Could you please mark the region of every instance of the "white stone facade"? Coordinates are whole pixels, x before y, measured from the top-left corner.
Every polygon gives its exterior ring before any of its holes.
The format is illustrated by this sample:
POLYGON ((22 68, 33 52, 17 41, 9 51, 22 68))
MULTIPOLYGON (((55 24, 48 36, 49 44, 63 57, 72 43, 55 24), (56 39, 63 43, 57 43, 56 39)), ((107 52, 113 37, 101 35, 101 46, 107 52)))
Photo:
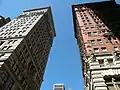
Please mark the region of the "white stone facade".
MULTIPOLYGON (((117 59, 115 59, 119 56, 120 56, 119 54, 118 56, 114 56, 117 54, 115 53, 111 54, 106 54, 106 57, 104 53, 103 57, 102 55, 98 56, 100 55, 95 55, 94 58, 96 58, 93 62, 92 58, 90 58, 89 65, 90 69, 89 69, 88 73, 90 77, 90 81, 91 87, 90 86, 89 90, 109 90, 105 80, 104 78, 107 77, 109 78, 111 75, 111 77, 118 76, 119 78, 120 74, 120 67, 119 69, 120 63, 119 64, 120 60, 119 58, 117 59), (101 65, 98 61, 100 60, 104 60, 104 62, 102 66, 101 65), (109 61, 106 61, 112 59, 112 62, 109 63, 109 61)), ((115 89, 113 90, 119 90, 120 88, 118 89, 113 88, 115 89)))

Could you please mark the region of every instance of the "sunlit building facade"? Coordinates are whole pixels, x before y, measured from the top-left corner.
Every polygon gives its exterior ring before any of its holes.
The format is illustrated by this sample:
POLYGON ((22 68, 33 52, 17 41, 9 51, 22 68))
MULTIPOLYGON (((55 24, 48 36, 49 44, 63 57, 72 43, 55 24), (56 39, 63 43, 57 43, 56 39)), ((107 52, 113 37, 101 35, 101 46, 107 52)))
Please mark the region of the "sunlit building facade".
POLYGON ((0 90, 39 90, 42 82, 43 82, 43 77, 45 70, 48 58, 53 41, 54 37, 55 37, 55 33, 52 16, 51 8, 50 7, 47 7, 43 8, 36 8, 38 9, 25 10, 24 13, 18 16, 10 22, 0 28, 0 90))
POLYGON ((83 74, 84 80, 84 89, 87 90, 120 90, 120 5, 115 2, 114 0, 109 0, 111 1, 106 1, 89 3, 74 5, 72 6, 73 16, 74 26, 75 38, 77 39, 77 43, 80 50, 82 67, 83 74))

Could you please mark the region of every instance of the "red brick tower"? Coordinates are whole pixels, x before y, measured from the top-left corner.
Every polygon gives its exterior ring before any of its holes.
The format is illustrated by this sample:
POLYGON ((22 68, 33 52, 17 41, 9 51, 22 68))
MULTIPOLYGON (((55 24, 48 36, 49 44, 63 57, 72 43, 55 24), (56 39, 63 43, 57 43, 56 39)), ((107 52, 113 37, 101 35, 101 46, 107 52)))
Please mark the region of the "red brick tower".
POLYGON ((83 70, 83 74, 84 80, 85 90, 120 90, 120 58, 119 60, 120 52, 120 28, 120 5, 116 4, 117 3, 113 0, 109 1, 107 1, 91 3, 75 5, 72 6, 73 12, 74 27, 75 33, 75 37, 77 40, 78 45, 80 49, 82 65, 83 70))

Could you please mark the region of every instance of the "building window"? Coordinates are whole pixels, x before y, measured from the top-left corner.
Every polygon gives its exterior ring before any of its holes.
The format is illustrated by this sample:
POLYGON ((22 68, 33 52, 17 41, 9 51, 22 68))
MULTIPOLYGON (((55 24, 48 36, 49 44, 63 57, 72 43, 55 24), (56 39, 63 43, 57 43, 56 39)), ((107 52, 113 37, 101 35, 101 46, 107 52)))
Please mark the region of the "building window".
POLYGON ((91 36, 91 32, 88 32, 88 36, 91 36))
POLYGON ((115 41, 115 43, 119 44, 118 41, 115 41))
POLYGON ((97 39, 97 42, 100 44, 102 44, 102 40, 101 39, 97 39))
POLYGON ((8 77, 8 76, 7 72, 1 71, 0 72, 0 83, 4 84, 6 81, 8 77))
POLYGON ((101 34, 101 31, 98 31, 98 34, 101 34))
POLYGON ((81 18, 84 19, 84 17, 81 18))
POLYGON ((118 75, 114 77, 106 77, 105 80, 108 90, 120 90, 120 82, 119 84, 120 80, 120 79, 118 75))
POLYGON ((99 53, 99 49, 98 48, 94 48, 94 51, 95 53, 99 53))
POLYGON ((91 45, 87 45, 87 48, 91 48, 92 46, 91 45))
POLYGON ((97 32, 93 32, 93 35, 98 35, 97 32))
POLYGON ((87 23, 84 23, 84 25, 87 25, 87 23))
POLYGON ((9 44, 14 40, 9 40, 8 43, 9 44))
POLYGON ((16 71, 17 67, 16 63, 15 65, 14 63, 13 70, 16 71))
POLYGON ((92 30, 94 27, 91 27, 92 30))
POLYGON ((107 59, 110 66, 113 65, 113 59, 107 59))
POLYGON ((18 40, 14 40, 13 43, 14 43, 18 40))
POLYGON ((114 51, 119 51, 118 47, 114 47, 114 51))
POLYGON ((88 19, 88 17, 85 18, 88 19))
POLYGON ((82 21, 85 22, 85 20, 82 21))
POLYGON ((91 25, 93 23, 88 23, 91 25))
POLYGON ((6 87, 7 89, 10 90, 11 90, 12 86, 13 86, 14 82, 13 80, 9 80, 8 82, 7 80, 6 87))
POLYGON ((20 90, 15 83, 14 83, 11 88, 10 90, 20 90))
POLYGON ((3 50, 7 50, 7 46, 5 46, 1 49, 3 50))
POLYGON ((25 90, 29 90, 29 86, 27 85, 26 84, 25 90))
POLYGON ((23 33, 27 30, 23 30, 22 33, 23 33))
POLYGON ((9 62, 11 67, 13 67, 15 63, 15 62, 12 58, 9 62))
POLYGON ((98 61, 100 65, 100 67, 103 67, 104 65, 104 59, 102 59, 98 60, 98 61))
POLYGON ((114 40, 116 40, 116 37, 113 37, 114 40))
POLYGON ((103 52, 107 52, 107 48, 105 47, 101 47, 102 51, 103 52))
POLYGON ((89 29, 89 27, 84 28, 87 29, 89 29))
POLYGON ((8 45, 7 50, 11 48, 13 46, 9 46, 8 45))
POLYGON ((0 45, 1 45, 6 41, 0 41, 0 45))
POLYGON ((90 20, 87 20, 87 22, 90 22, 90 20))
POLYGON ((22 72, 20 72, 18 76, 18 80, 20 80, 20 82, 23 78, 22 72))
POLYGON ((95 45, 95 40, 90 40, 91 44, 94 45, 95 45))
POLYGON ((6 53, 2 53, 1 55, 0 53, 0 57, 4 56, 5 54, 6 53))
POLYGON ((26 87, 27 83, 25 80, 22 82, 23 87, 26 87))
POLYGON ((19 75, 20 71, 18 67, 15 73, 17 74, 15 75, 19 75))

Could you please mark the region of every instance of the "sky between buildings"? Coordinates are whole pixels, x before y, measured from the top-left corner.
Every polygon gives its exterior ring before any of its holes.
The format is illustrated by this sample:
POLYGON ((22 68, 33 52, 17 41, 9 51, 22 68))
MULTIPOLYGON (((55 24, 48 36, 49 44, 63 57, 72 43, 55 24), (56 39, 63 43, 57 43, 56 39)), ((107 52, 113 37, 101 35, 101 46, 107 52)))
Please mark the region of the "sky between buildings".
MULTIPOLYGON (((37 8, 45 6, 51 6, 53 15, 55 28, 56 32, 56 36, 53 44, 47 65, 44 77, 44 81, 42 84, 41 90, 52 90, 53 84, 58 83, 64 83, 67 90, 67 88, 72 88, 72 90, 83 90, 83 82, 81 66, 79 50, 77 44, 76 40, 74 36, 73 22, 72 15, 71 5, 81 3, 91 2, 98 1, 102 1, 100 0, 0 0, 0 15, 7 17, 8 16, 12 18, 12 19, 19 15, 20 14, 22 14, 25 9, 37 8)), ((120 4, 120 0, 116 0, 118 4, 119 2, 120 4)))

